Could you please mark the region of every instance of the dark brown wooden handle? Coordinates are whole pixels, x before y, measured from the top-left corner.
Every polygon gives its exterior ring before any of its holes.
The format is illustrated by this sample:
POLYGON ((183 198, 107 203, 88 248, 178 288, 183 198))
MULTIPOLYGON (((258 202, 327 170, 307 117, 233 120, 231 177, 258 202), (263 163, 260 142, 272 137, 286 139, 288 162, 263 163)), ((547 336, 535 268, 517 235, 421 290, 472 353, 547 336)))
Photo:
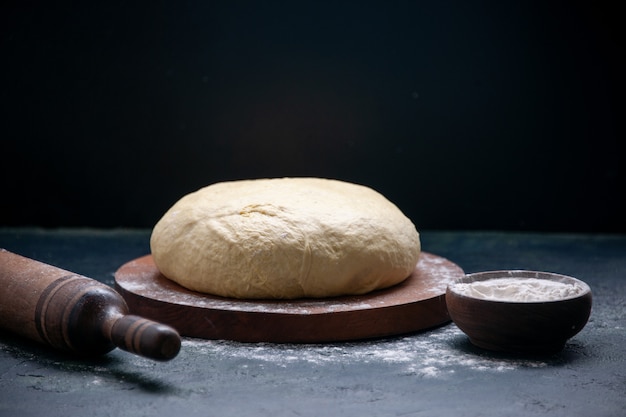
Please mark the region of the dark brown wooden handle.
POLYGON ((84 276, 80 275, 0 249, 0 327, 46 344, 58 349, 89 356, 105 354, 117 346, 127 351, 158 360, 170 360, 178 353, 181 343, 179 334, 171 327, 131 315, 123 297, 109 286, 84 276))
POLYGON ((179 352, 181 345, 180 337, 177 331, 169 326, 159 323, 134 315, 126 315, 116 321, 111 328, 110 340, 118 347, 124 350, 146 357, 157 360, 165 361, 174 358, 179 352))

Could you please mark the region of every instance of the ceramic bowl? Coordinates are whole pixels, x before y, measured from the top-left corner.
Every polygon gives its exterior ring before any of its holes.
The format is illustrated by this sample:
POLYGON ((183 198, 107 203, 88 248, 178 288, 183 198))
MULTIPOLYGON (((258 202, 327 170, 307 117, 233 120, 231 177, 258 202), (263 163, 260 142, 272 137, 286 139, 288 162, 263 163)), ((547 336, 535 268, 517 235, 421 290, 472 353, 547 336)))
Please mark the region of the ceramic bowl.
POLYGON ((468 336, 472 344, 485 349, 516 353, 541 354, 551 354, 562 350, 567 340, 581 331, 586 324, 590 315, 592 303, 592 294, 588 285, 582 281, 572 277, 553 273, 521 270, 507 270, 505 271, 492 271, 469 274, 457 280, 449 285, 446 292, 446 301, 449 314, 454 323, 468 336))

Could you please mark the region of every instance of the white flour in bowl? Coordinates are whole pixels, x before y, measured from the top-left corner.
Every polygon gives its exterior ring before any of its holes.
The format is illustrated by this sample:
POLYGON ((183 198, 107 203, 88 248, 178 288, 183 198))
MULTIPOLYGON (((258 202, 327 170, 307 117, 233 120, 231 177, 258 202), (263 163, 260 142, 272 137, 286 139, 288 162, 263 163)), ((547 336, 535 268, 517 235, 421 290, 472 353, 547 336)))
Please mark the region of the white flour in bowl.
POLYGON ((534 278, 496 278, 480 281, 476 281, 469 283, 456 283, 451 285, 451 289, 458 294, 470 297, 488 300, 515 302, 539 302, 552 301, 576 297, 584 292, 585 288, 575 283, 563 282, 534 278))

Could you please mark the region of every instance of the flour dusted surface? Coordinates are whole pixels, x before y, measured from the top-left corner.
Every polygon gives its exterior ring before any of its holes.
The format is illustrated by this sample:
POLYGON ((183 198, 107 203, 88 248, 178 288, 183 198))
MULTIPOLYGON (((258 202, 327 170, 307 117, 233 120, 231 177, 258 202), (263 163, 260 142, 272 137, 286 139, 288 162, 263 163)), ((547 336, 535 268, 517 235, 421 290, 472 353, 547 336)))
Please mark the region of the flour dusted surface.
POLYGON ((441 328, 409 336, 388 339, 345 343, 310 345, 275 344, 267 343, 249 344, 229 341, 183 338, 183 348, 196 354, 207 355, 207 360, 240 359, 247 365, 262 364, 284 368, 304 363, 311 364, 319 367, 330 366, 334 367, 369 364, 385 364, 397 368, 400 374, 417 376, 427 378, 453 378, 456 371, 463 370, 485 372, 501 372, 514 371, 520 368, 540 368, 548 365, 545 361, 532 358, 512 358, 485 356, 458 348, 455 344, 465 340, 465 335, 453 324, 441 328))

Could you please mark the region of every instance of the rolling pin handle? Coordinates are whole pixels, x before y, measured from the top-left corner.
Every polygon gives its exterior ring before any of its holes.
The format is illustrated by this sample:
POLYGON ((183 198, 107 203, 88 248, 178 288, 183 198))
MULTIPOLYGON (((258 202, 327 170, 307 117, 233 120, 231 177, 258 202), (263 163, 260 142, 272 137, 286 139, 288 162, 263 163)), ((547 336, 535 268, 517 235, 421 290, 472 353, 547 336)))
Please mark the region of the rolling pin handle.
POLYGON ((160 361, 166 361, 174 358, 179 352, 181 345, 181 340, 177 331, 169 326, 159 323, 134 315, 125 315, 117 320, 113 325, 111 329, 110 339, 115 346, 132 353, 152 359, 160 361))
POLYGON ((93 279, 15 254, 0 248, 0 328, 8 330, 58 349, 86 356, 93 356, 108 353, 116 347, 156 360, 169 360, 176 356, 181 346, 180 336, 172 327, 129 314, 129 309, 123 297, 112 288, 93 279))

